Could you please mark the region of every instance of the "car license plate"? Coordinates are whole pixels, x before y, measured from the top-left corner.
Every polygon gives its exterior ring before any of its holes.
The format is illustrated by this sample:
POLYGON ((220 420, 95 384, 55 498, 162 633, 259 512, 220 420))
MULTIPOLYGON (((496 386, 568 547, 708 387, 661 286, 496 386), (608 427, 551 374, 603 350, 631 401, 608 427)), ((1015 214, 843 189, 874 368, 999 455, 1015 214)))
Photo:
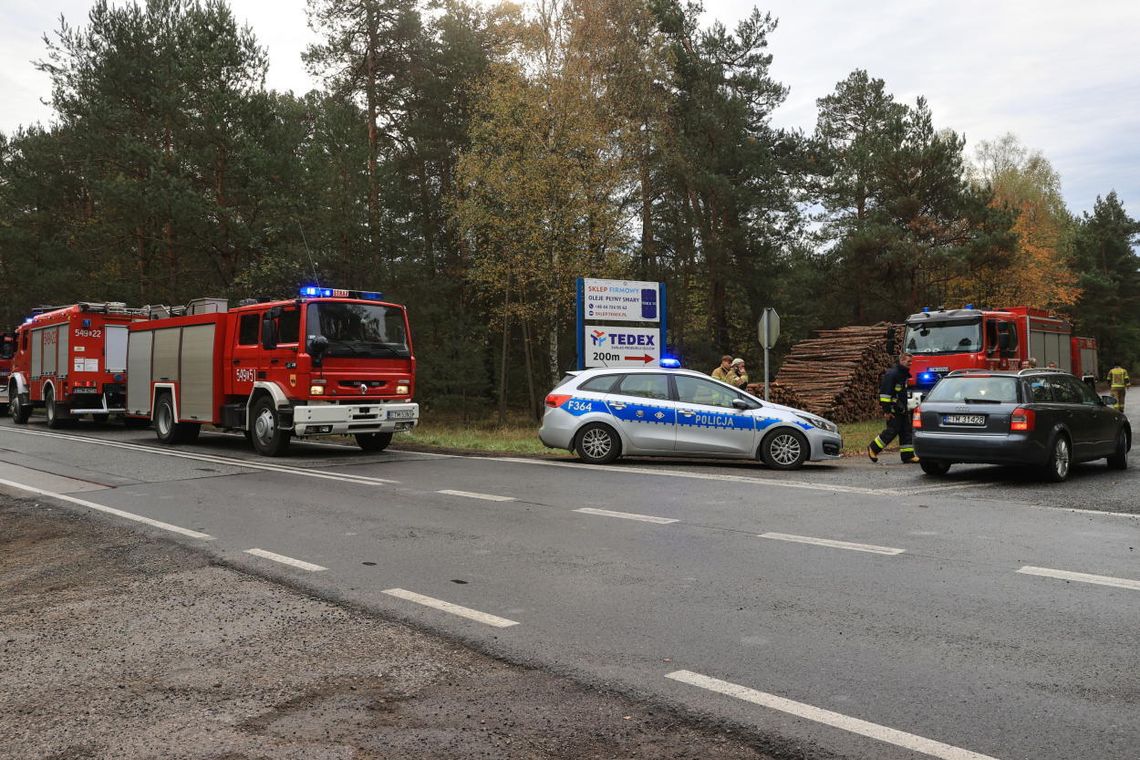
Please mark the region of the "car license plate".
POLYGON ((982 426, 986 424, 986 415, 944 415, 944 424, 951 425, 982 426))
POLYGON ((388 419, 415 419, 415 411, 410 409, 404 410, 389 410, 387 416, 388 419))

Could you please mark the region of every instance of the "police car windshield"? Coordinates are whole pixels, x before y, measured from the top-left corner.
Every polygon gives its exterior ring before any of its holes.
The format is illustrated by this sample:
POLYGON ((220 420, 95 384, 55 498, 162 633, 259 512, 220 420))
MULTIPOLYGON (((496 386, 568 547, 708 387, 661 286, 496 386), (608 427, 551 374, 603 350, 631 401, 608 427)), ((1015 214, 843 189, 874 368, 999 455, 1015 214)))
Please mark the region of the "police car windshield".
POLYGON ((306 319, 306 333, 309 339, 322 335, 330 342, 324 356, 331 357, 385 358, 390 357, 408 358, 409 354, 403 309, 377 305, 346 302, 322 302, 309 304, 306 319))
POLYGON ((908 326, 904 343, 904 349, 907 353, 928 355, 949 353, 976 352, 981 350, 981 325, 979 319, 968 322, 940 323, 922 323, 908 326))

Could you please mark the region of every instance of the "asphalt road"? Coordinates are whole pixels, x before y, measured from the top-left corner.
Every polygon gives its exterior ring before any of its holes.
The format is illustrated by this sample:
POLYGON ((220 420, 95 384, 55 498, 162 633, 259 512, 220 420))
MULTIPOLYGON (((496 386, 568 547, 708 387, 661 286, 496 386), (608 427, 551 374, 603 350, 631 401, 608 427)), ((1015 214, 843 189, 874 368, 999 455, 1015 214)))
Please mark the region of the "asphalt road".
POLYGON ((22 428, 0 423, 0 484, 13 493, 37 492, 222 558, 242 568, 453 637, 489 653, 745 726, 788 746, 860 758, 1035 759, 1134 758, 1140 743, 1140 473, 1111 472, 1101 463, 1078 467, 1069 483, 1049 486, 1014 470, 962 466, 938 481, 893 461, 876 467, 859 460, 776 474, 757 465, 638 460, 600 468, 559 461, 444 456, 395 451, 371 455, 337 445, 297 444, 287 459, 258 458, 240 437, 206 433, 195 446, 161 448, 150 432, 87 424, 54 432, 37 420, 22 428))

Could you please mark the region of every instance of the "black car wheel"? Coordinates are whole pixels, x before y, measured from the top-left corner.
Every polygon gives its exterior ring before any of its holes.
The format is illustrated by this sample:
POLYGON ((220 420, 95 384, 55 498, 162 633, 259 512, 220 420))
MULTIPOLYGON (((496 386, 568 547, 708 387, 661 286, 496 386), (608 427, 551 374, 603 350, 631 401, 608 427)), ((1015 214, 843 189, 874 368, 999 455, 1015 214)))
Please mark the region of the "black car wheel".
POLYGON ((1071 467, 1071 445, 1068 438, 1063 434, 1058 434, 1054 439, 1048 460, 1046 464, 1044 473, 1047 480, 1054 482, 1063 482, 1068 478, 1071 467))
POLYGON ((620 439, 614 429, 602 423, 590 423, 584 427, 577 437, 575 449, 582 461, 594 464, 607 464, 617 459, 620 454, 620 439))
POLYGON ((947 474, 951 467, 951 463, 943 461, 936 460, 920 459, 920 466, 925 474, 933 476, 943 476, 947 474))
POLYGON ((1127 469, 1127 457, 1130 443, 1127 431, 1122 429, 1118 435, 1116 448, 1113 454, 1107 458, 1107 462, 1110 469, 1121 470, 1127 469))
POLYGON ((795 430, 788 428, 778 428, 767 435, 762 442, 760 448, 760 457, 769 468, 781 470, 798 469, 807 460, 810 454, 810 446, 805 436, 795 430))

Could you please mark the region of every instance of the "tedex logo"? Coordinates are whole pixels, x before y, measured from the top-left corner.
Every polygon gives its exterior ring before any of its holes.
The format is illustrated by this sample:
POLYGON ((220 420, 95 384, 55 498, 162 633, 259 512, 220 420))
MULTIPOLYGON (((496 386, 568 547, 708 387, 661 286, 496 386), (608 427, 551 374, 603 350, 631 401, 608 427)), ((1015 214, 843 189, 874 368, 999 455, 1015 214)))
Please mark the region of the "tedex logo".
POLYGON ((591 332, 591 337, 593 345, 596 346, 604 345, 606 343, 607 339, 605 331, 595 330, 591 332))
POLYGON ((640 334, 629 334, 615 333, 610 336, 612 340, 612 345, 617 346, 646 346, 651 347, 655 345, 655 336, 651 334, 650 335, 640 334))

